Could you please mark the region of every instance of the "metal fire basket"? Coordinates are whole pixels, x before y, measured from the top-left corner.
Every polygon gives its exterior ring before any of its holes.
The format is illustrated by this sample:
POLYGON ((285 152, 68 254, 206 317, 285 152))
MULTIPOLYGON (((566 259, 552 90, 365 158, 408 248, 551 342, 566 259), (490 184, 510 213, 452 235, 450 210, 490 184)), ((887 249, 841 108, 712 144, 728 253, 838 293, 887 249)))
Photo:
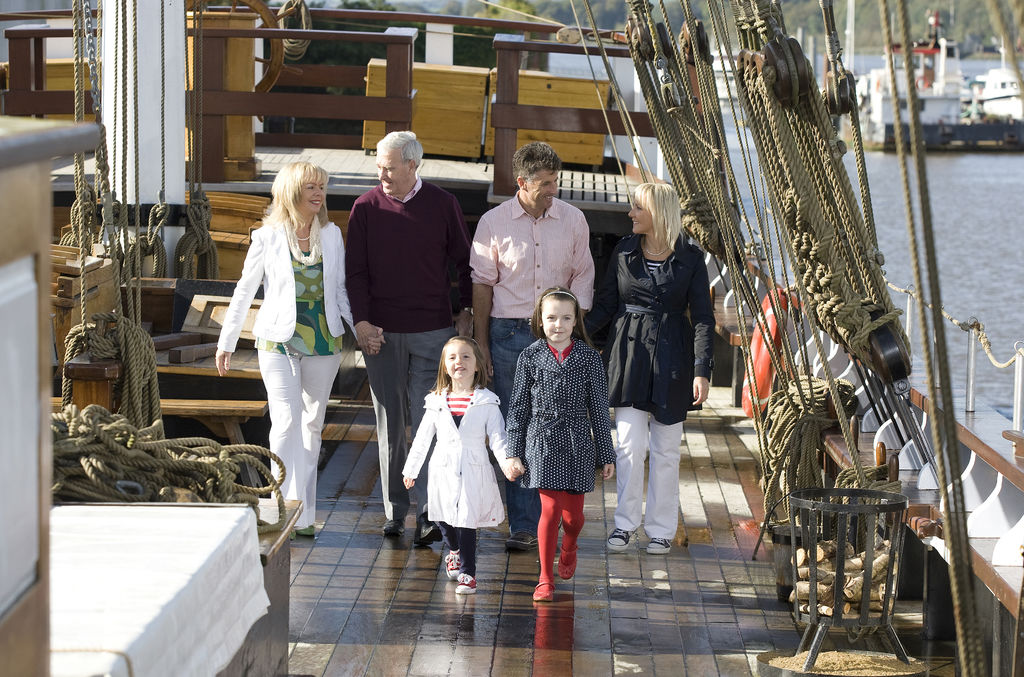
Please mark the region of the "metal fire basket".
POLYGON ((908 498, 900 494, 862 489, 830 489, 815 488, 794 491, 790 495, 790 542, 804 547, 792 549, 793 582, 807 581, 805 600, 795 588, 793 594, 793 609, 797 621, 808 623, 796 653, 809 650, 803 669, 808 672, 813 668, 823 641, 831 627, 841 627, 856 631, 882 629, 896 658, 905 663, 910 661, 891 625, 895 599, 895 582, 901 558, 908 498))

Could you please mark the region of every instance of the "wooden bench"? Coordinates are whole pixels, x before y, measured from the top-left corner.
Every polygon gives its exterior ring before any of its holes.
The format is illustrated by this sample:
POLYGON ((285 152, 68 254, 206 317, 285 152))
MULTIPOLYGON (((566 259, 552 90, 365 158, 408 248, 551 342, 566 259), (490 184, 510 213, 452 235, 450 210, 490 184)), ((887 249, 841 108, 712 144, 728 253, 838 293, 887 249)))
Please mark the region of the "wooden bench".
MULTIPOLYGON (((255 417, 261 417, 268 412, 267 401, 227 400, 161 399, 161 409, 164 416, 178 416, 195 419, 201 422, 215 434, 228 439, 231 444, 245 444, 240 425, 255 417)), ((60 411, 62 401, 60 397, 52 397, 52 411, 60 411)))

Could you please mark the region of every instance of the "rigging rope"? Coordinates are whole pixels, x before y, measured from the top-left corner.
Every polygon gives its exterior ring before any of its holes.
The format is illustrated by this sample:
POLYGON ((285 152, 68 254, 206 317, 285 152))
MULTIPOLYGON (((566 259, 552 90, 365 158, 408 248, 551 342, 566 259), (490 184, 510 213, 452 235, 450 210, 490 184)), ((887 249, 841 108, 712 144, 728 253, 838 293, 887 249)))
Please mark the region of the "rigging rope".
MULTIPOLYGON (((185 232, 178 241, 175 251, 175 277, 190 279, 216 279, 219 270, 217 248, 210 235, 211 209, 209 200, 202 188, 202 166, 203 106, 202 102, 203 80, 203 17, 207 2, 199 2, 192 13, 194 29, 192 40, 193 57, 190 63, 186 62, 186 71, 191 73, 191 86, 187 94, 186 119, 189 155, 188 172, 189 193, 186 214, 185 232)), ((186 16, 186 37, 188 32, 186 16)))
MULTIPOLYGON (((940 311, 942 306, 932 225, 924 146, 913 68, 904 67, 908 108, 911 112, 909 121, 910 145, 917 182, 918 202, 927 268, 928 288, 934 303, 931 307, 934 344, 940 349, 936 358, 933 353, 930 339, 922 341, 930 413, 934 422, 931 428, 933 448, 939 451, 936 455, 936 468, 945 535, 949 541, 949 562, 951 590, 954 603, 954 619, 960 648, 959 659, 961 673, 967 677, 980 677, 987 673, 987 656, 977 623, 977 609, 972 587, 973 573, 969 550, 965 508, 955 419, 950 415, 935 417, 935 403, 939 403, 943 412, 953 412, 944 326, 940 311)), ((909 245, 915 286, 924 289, 906 150, 899 104, 893 106, 895 139, 905 196, 909 245)), ((900 0, 897 13, 902 45, 911 45, 906 3, 900 0)), ((885 44, 894 45, 887 0, 878 0, 885 44)), ((892 100, 899 101, 893 50, 889 49, 887 58, 892 100)), ((917 304, 918 324, 927 333, 928 321, 923 303, 917 304)))

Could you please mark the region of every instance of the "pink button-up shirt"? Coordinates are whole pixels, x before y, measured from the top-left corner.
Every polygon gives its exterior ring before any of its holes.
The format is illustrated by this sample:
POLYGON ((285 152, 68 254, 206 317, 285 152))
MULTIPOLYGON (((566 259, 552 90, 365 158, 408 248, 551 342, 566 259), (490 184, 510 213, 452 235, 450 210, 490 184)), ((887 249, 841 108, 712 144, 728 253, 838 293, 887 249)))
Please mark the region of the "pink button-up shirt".
POLYGON ((578 299, 582 308, 589 310, 593 303, 594 264, 589 247, 589 229, 582 211, 557 198, 541 218, 535 219, 524 210, 517 197, 513 197, 483 215, 478 223, 470 256, 473 282, 493 286, 492 318, 530 318, 537 299, 544 290, 556 286, 568 287, 578 299))

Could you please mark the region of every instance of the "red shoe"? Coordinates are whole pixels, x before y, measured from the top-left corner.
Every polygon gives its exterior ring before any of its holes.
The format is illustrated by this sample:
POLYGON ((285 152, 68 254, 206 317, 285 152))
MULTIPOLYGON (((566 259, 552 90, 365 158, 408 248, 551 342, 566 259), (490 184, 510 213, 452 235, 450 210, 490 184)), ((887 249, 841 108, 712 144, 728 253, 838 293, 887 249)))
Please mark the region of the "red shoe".
POLYGON ((565 580, 571 579, 575 572, 577 564, 577 555, 578 547, 569 552, 564 549, 560 549, 560 555, 557 569, 559 577, 565 580))
POLYGON ((475 578, 465 573, 460 573, 458 576, 458 585, 455 590, 456 594, 464 595, 469 594, 475 594, 477 585, 475 578))
POLYGON ((538 602, 553 602, 554 584, 551 582, 545 582, 541 581, 535 588, 533 595, 533 601, 538 602))

